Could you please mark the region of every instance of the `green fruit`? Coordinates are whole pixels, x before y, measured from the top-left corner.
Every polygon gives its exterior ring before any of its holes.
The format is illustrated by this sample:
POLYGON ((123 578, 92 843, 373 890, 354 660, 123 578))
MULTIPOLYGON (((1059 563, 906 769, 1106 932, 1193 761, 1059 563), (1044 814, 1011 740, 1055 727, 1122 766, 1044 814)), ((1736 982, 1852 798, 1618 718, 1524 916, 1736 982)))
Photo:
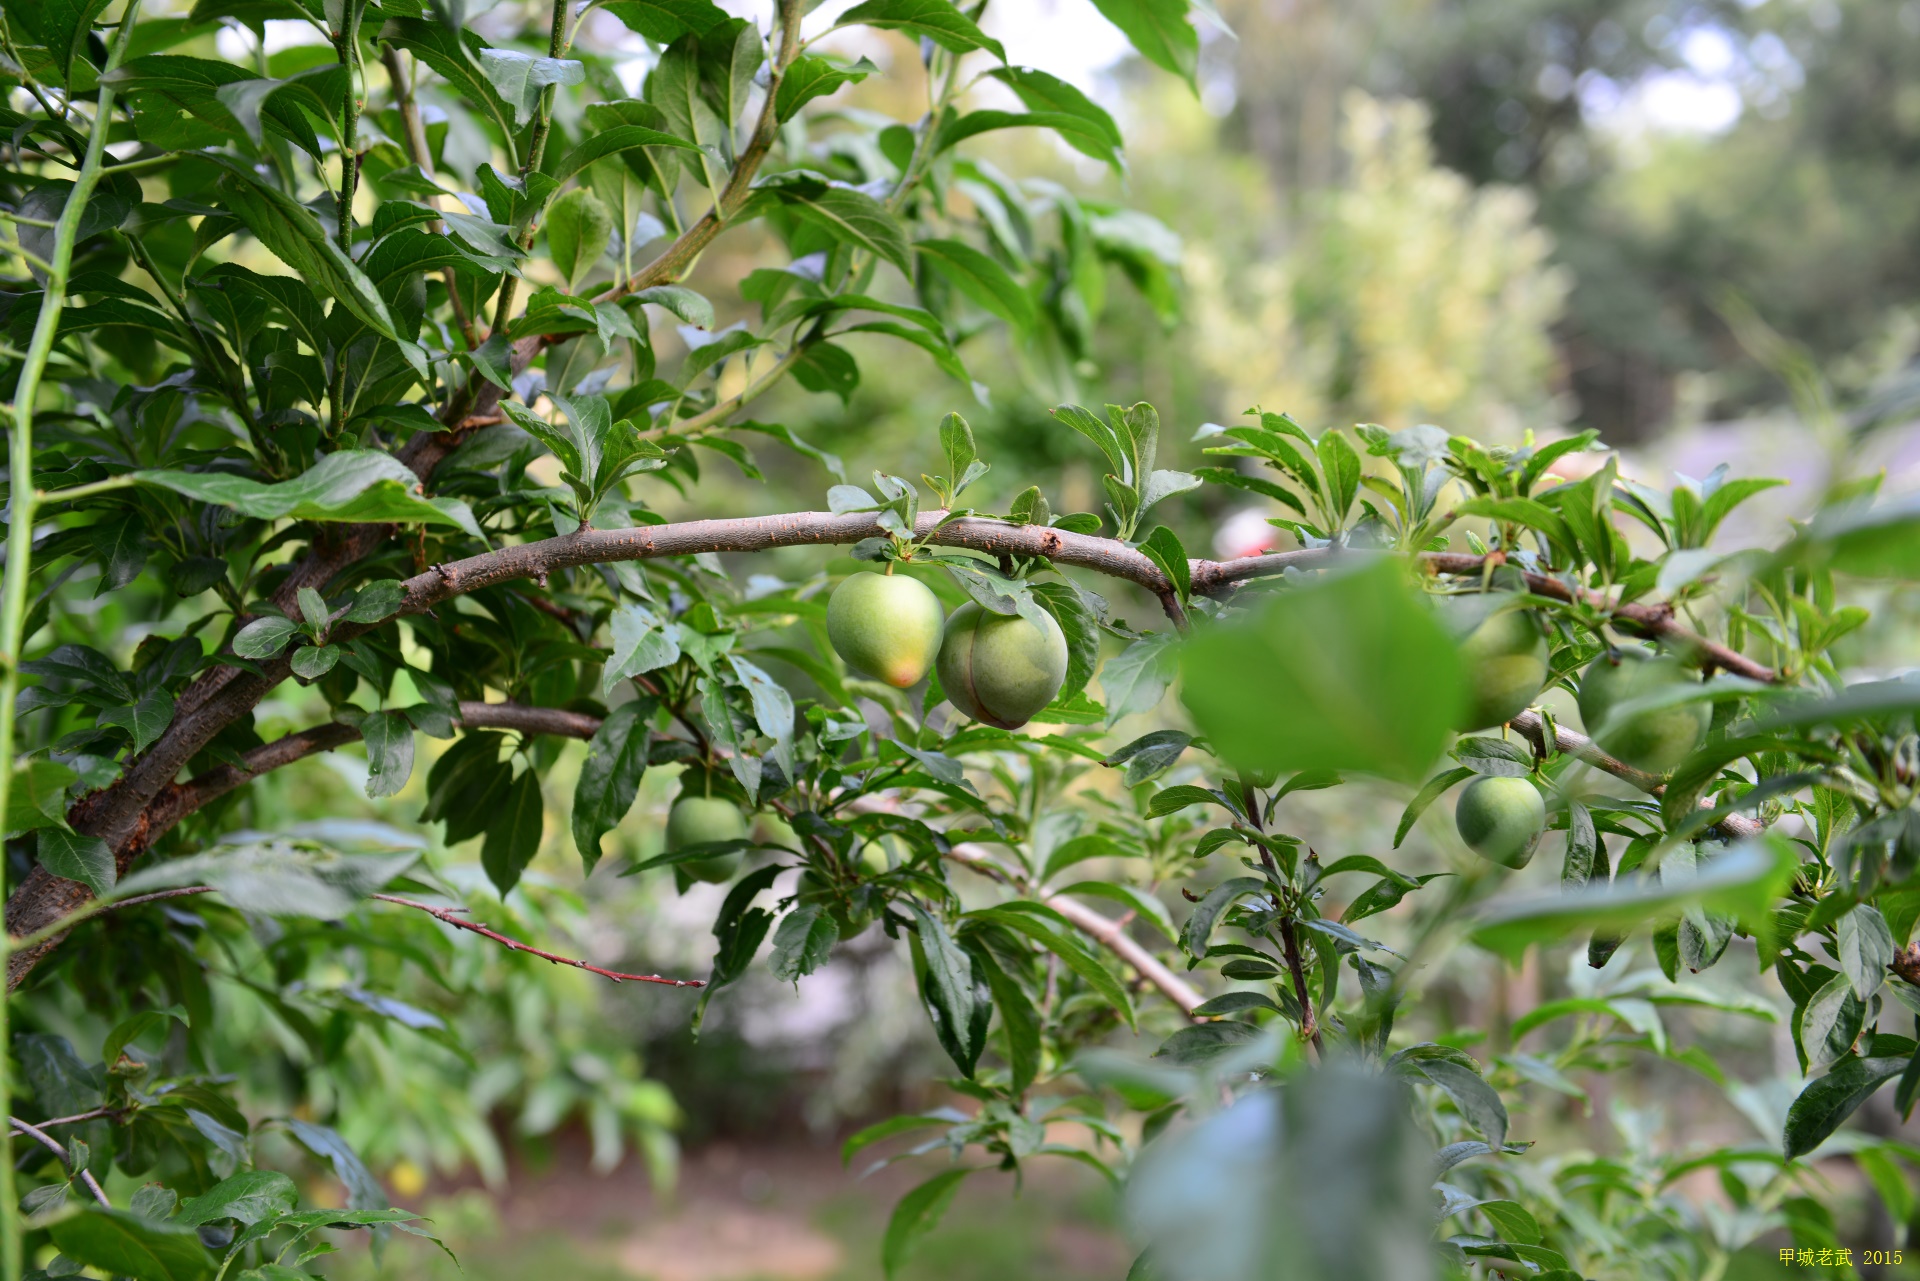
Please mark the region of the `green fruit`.
POLYGON ((963 713, 986 724, 1007 729, 1019 728, 1054 700, 1064 682, 1069 654, 1063 633, 1052 617, 1042 611, 1043 626, 1037 626, 1022 616, 990 613, 975 602, 958 608, 947 622, 946 636, 938 655, 938 674, 947 699, 963 713))
POLYGON ((1468 678, 1468 702, 1456 728, 1462 731, 1486 729, 1506 723, 1530 705, 1544 686, 1548 675, 1549 648, 1544 630, 1531 610, 1501 609, 1480 621, 1459 643, 1468 678))
MULTIPOLYGON (((672 852, 707 843, 744 839, 747 835, 747 824, 740 811, 732 802, 725 799, 682 795, 671 808, 666 830, 666 850, 672 852)), ((739 850, 676 864, 688 875, 697 880, 720 883, 730 880, 739 867, 742 855, 739 850)))
POLYGON ((1653 655, 1642 649, 1627 649, 1604 654, 1590 665, 1578 691, 1578 704, 1583 723, 1602 748, 1632 766, 1653 773, 1666 773, 1685 760, 1705 735, 1712 716, 1707 704, 1699 701, 1652 709, 1624 718, 1615 716, 1615 709, 1627 703, 1651 697, 1694 682, 1694 675, 1674 658, 1653 655))
POLYGON ((1535 843, 1547 824, 1544 803, 1539 791, 1525 777, 1481 776, 1468 785, 1460 795, 1455 812, 1457 830, 1465 843, 1475 852, 1493 862, 1517 869, 1530 862, 1535 843))
POLYGON ((836 652, 855 671, 899 688, 911 687, 924 677, 939 651, 943 630, 943 609, 931 590, 916 580, 903 575, 857 573, 842 581, 830 597, 827 613, 828 636, 836 652))

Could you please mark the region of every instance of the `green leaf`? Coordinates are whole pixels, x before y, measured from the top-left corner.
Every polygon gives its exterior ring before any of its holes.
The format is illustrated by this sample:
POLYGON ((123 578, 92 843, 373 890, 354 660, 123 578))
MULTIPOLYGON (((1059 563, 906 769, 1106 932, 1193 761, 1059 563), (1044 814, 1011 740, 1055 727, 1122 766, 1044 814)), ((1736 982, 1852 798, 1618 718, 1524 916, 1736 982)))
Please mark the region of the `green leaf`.
POLYGON ((1101 686, 1107 703, 1109 729, 1127 715, 1148 711, 1157 706, 1174 677, 1179 659, 1175 633, 1156 633, 1135 642, 1106 662, 1100 673, 1101 686))
POLYGON ((911 275, 908 241, 900 221, 872 196, 851 187, 810 181, 785 185, 777 189, 781 198, 795 214, 819 227, 835 240, 869 252, 895 265, 903 274, 911 275))
POLYGON ((1393 848, 1398 848, 1422 813, 1436 800, 1448 790, 1461 781, 1474 776, 1475 771, 1464 767, 1458 767, 1441 773, 1425 783, 1403 812, 1394 836, 1393 848))
POLYGON ((1364 772, 1416 780, 1439 754, 1466 696, 1461 659, 1442 626, 1406 586, 1400 566, 1384 558, 1361 570, 1332 574, 1280 594, 1251 617, 1221 623, 1192 638, 1182 654, 1183 700, 1215 750, 1240 767, 1263 771, 1317 769, 1364 772))
POLYGON ((667 44, 687 34, 700 35, 728 21, 728 15, 709 0, 614 0, 605 7, 634 31, 660 44, 667 44))
POLYGON ((1196 1016, 1217 1017, 1256 1009, 1280 1013, 1284 1013, 1281 1007, 1268 996, 1256 992, 1236 991, 1209 999, 1191 1012, 1196 1016))
POLYGON ((503 897, 514 888, 525 869, 539 851, 543 829, 544 805, 537 772, 527 767, 508 788, 499 810, 488 820, 480 860, 489 878, 503 897))
POLYGON ((342 649, 335 645, 316 646, 298 648, 291 657, 290 666, 294 675, 304 680, 315 680, 331 671, 341 657, 342 649))
POLYGON ((1842 969, 1859 999, 1864 1002, 1881 988, 1896 952, 1894 939, 1886 921, 1879 911, 1871 905, 1861 903, 1843 916, 1836 922, 1837 954, 1842 969))
POLYGON ((1424 1058, 1405 1060, 1405 1068, 1439 1087, 1452 1099, 1464 1118, 1480 1132, 1491 1147, 1497 1149, 1504 1143, 1508 1127, 1508 1114, 1497 1092, 1474 1070, 1448 1059, 1424 1058))
POLYGON ((1165 1040, 1153 1054, 1153 1058, 1165 1058, 1177 1066, 1193 1066, 1209 1062, 1258 1038, 1261 1029, 1252 1024, 1241 1022, 1213 1022, 1180 1029, 1165 1040))
POLYGON ((378 450, 345 449, 326 455, 299 477, 272 485, 227 473, 143 470, 130 473, 136 481, 172 490, 197 500, 231 508, 254 518, 357 523, 419 523, 457 527, 474 536, 483 537, 467 505, 454 499, 422 497, 414 492, 421 483, 411 470, 392 455, 378 450))
MULTIPOLYGON (((329 1162, 336 1178, 346 1189, 348 1196, 348 1209, 366 1217, 346 1216, 349 1221, 381 1222, 414 1217, 402 1214, 391 1216, 368 1213, 387 1210, 389 1203, 381 1185, 352 1146, 333 1128, 296 1118, 288 1118, 281 1122, 299 1142, 315 1155, 329 1162)), ((338 1215, 336 1211, 322 1214, 338 1215)))
POLYGON ((1031 1086, 1041 1067, 1043 1039, 1041 1016, 1023 988, 1002 969, 988 950, 976 940, 969 940, 969 951, 987 982, 995 1006, 1000 1014, 1002 1030, 1006 1038, 1011 1089, 1017 1097, 1031 1086))
POLYGON ((776 96, 776 117, 782 123, 788 121, 807 103, 817 98, 830 95, 848 83, 859 83, 880 69, 864 57, 850 66, 842 66, 817 55, 802 55, 791 63, 782 76, 776 96))
POLYGON ((173 859, 140 870, 120 880, 116 893, 123 898, 177 886, 204 884, 213 886, 234 908, 266 915, 308 916, 336 920, 349 914, 361 898, 379 889, 419 861, 418 849, 390 854, 344 854, 328 849, 306 848, 278 838, 246 839, 219 844, 207 852, 173 859))
POLYGON ((585 83, 585 66, 581 61, 537 56, 514 50, 484 47, 479 52, 480 69, 501 99, 513 108, 515 128, 523 127, 530 123, 543 91, 550 86, 569 86, 585 83))
POLYGON ((1851 1052, 1861 1033, 1865 1014, 1865 1002, 1856 994, 1846 974, 1837 974, 1808 998, 1798 1013, 1795 1029, 1809 1067, 1818 1068, 1836 1062, 1851 1052))
POLYGON ((439 20, 396 16, 388 19, 380 33, 380 40, 412 53, 439 75, 448 81, 471 103, 482 108, 495 117, 504 131, 507 127, 510 108, 480 69, 477 60, 486 43, 473 31, 456 29, 439 20))
POLYGON ((344 618, 345 622, 370 624, 382 621, 397 613, 405 598, 405 587, 398 579, 380 579, 364 585, 356 595, 344 618))
POLYGON ((1542 1240, 1542 1231, 1536 1219, 1519 1203, 1508 1200, 1491 1200, 1482 1202, 1474 1208, 1491 1221, 1502 1240, 1527 1245, 1536 1245, 1542 1240))
POLYGON ((909 1191, 897 1204, 890 1218, 882 1243, 882 1259, 885 1275, 891 1281, 919 1239, 938 1226, 960 1183, 972 1170, 966 1167, 958 1167, 941 1172, 909 1191))
POLYGON ((675 629, 648 607, 636 602, 616 610, 609 622, 613 645, 603 674, 602 693, 610 693, 618 682, 668 665, 678 660, 681 652, 675 629))
POLYGON ((614 229, 613 216, 596 194, 586 188, 575 188, 562 195, 548 210, 545 226, 550 254, 571 292, 577 291, 596 268, 611 241, 614 229))
POLYGON ((1610 886, 1497 899, 1484 908, 1471 936, 1474 942, 1516 962, 1529 945, 1553 941, 1575 931, 1625 932, 1655 921, 1674 919, 1692 907, 1734 916, 1748 926, 1770 934, 1767 912, 1797 874, 1800 861, 1794 844, 1771 834, 1733 849, 1705 864, 1695 877, 1675 884, 1616 881, 1610 886))
POLYGON ((367 749, 369 768, 366 793, 370 799, 398 794, 411 776, 414 757, 414 729, 405 716, 397 712, 368 713, 359 724, 367 749))
POLYGON ((66 766, 42 757, 32 757, 15 769, 9 788, 3 838, 10 840, 28 831, 50 827, 62 827, 65 823, 67 789, 77 778, 75 771, 66 766))
POLYGON ((1213 888, 1196 907, 1182 931, 1181 946, 1196 959, 1204 959, 1208 953, 1208 943, 1218 919, 1231 905, 1247 895, 1260 893, 1269 888, 1263 879, 1251 877, 1236 877, 1228 880, 1213 888))
POLYGON ((1101 763, 1109 767, 1126 766, 1122 785, 1131 788, 1151 780, 1171 767, 1194 741, 1192 736, 1180 731, 1161 730, 1151 732, 1127 744, 1104 759, 1101 763))
POLYGON ((909 904, 918 927, 912 939, 916 966, 922 973, 921 992, 940 1042, 963 1075, 971 1078, 984 1041, 991 1000, 989 991, 976 975, 970 955, 955 942, 944 924, 916 904, 909 904))
POLYGON ((224 162, 218 186, 222 201, 269 251, 276 255, 313 289, 336 300, 373 332, 388 339, 400 341, 385 302, 371 281, 326 232, 309 209, 277 188, 264 183, 233 161, 224 162))
POLYGON ((652 737, 647 723, 657 707, 657 700, 644 696, 612 709, 590 741, 575 790, 571 818, 571 831, 586 873, 590 875, 601 855, 601 839, 624 819, 634 801, 647 764, 652 737))
POLYGON ((252 621, 235 634, 232 644, 235 653, 243 658, 266 659, 277 656, 293 636, 299 632, 299 625, 292 620, 275 615, 266 615, 252 621))
POLYGON ((174 716, 175 700, 164 688, 151 690, 131 705, 105 709, 96 715, 98 725, 117 725, 125 727, 132 736, 135 753, 142 752, 163 734, 174 716))
POLYGON ((838 936, 838 928, 827 912, 819 904, 807 904, 796 908, 781 920, 775 932, 769 967, 776 978, 792 982, 816 970, 825 963, 838 936))
POLYGON ((116 861, 111 847, 99 838, 77 834, 59 826, 49 826, 39 830, 37 855, 40 865, 53 875, 84 884, 98 897, 111 893, 117 878, 116 861))
POLYGON ((1907 1065, 1906 1057, 1847 1058, 1826 1075, 1808 1085, 1788 1109, 1783 1136, 1784 1152, 1789 1161, 1814 1151, 1885 1082, 1901 1074, 1907 1065))
POLYGON ((1105 1001, 1119 1011, 1130 1027, 1134 1025, 1134 1014, 1125 987, 1080 941, 1072 926, 1055 910, 1038 903, 1018 901, 969 913, 969 919, 989 920, 1027 936, 1057 956, 1105 1001))
POLYGON ((83 52, 94 20, 107 6, 107 0, 33 0, 33 2, 9 7, 9 16, 31 43, 44 46, 49 52, 60 82, 64 83, 69 79, 72 60, 83 52))
POLYGON ((139 1281, 200 1281, 213 1271, 212 1259, 194 1228, 182 1224, 154 1222, 124 1211, 86 1205, 74 1216, 55 1221, 48 1229, 54 1243, 65 1257, 112 1275, 129 1277, 139 1281))
POLYGON ((1316 445, 1328 501, 1327 518, 1333 528, 1342 527, 1358 490, 1361 473, 1361 461, 1343 432, 1334 429, 1323 433, 1316 445))
POLYGON ((1117 167, 1124 143, 1122 134, 1110 115, 1075 87, 1045 72, 1029 67, 1007 66, 991 70, 988 75, 1009 85, 1031 112, 1068 116, 1080 122, 1080 129, 1060 131, 1063 139, 1082 153, 1117 167))
POLYGON ((670 133, 636 124, 615 124, 608 126, 594 118, 593 108, 589 107, 588 126, 600 125, 554 164, 550 175, 562 185, 597 161, 642 147, 667 147, 699 153, 697 144, 670 133))
POLYGON ((1095 7, 1126 36, 1135 49, 1150 62, 1193 83, 1196 69, 1199 44, 1198 33, 1187 20, 1188 0, 1094 0, 1095 7))
POLYGON ((1562 873, 1562 884, 1572 886, 1584 886, 1594 879, 1597 862, 1599 878, 1604 883, 1608 878, 1605 849, 1599 838, 1590 812, 1586 805, 1578 801, 1569 801, 1566 850, 1562 873))
POLYGON ((988 36, 949 0, 870 0, 841 15, 837 26, 860 24, 881 28, 901 30, 916 38, 927 38, 950 52, 961 53, 986 48, 1004 63, 1006 54, 1000 43, 988 36))
POLYGON ((1139 550, 1155 564, 1173 585, 1180 601, 1184 604, 1191 600, 1190 562, 1184 546, 1171 529, 1158 524, 1139 544, 1139 550))
POLYGON ((1149 806, 1147 817, 1152 818, 1164 817, 1196 804, 1223 804, 1220 797, 1211 790, 1192 785, 1179 785, 1166 788, 1155 794, 1149 806))
POLYGON ((187 1200, 180 1205, 174 1222, 193 1227, 229 1219, 245 1224, 254 1224, 293 1211, 298 1201, 298 1191, 290 1177, 276 1171, 247 1170, 226 1178, 205 1193, 187 1200))

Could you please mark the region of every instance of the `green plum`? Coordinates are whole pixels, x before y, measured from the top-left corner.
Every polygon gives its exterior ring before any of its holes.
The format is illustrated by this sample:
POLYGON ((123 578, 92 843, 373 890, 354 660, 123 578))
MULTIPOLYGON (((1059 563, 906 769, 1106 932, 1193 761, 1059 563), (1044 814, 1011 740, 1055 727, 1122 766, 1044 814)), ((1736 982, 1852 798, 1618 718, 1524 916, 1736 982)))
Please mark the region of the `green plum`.
MULTIPOLYGON (((732 801, 717 797, 688 796, 683 794, 671 808, 666 830, 666 850, 672 852, 707 843, 745 839, 748 833, 746 820, 732 801)), ((742 857, 739 850, 676 864, 692 879, 716 883, 728 882, 739 868, 742 857)))
POLYGON ((1011 730, 1020 727, 1054 700, 1063 684, 1068 664, 1068 648, 1062 631, 1052 616, 1042 612, 1043 627, 1021 616, 992 613, 971 602, 958 608, 947 621, 946 636, 938 656, 938 674, 947 699, 961 712, 988 725, 1011 730))
POLYGON ((1549 652, 1546 634, 1533 611, 1496 607, 1475 620, 1467 605, 1453 605, 1460 598, 1447 598, 1458 623, 1470 627, 1461 638, 1459 646, 1468 677, 1468 701, 1456 728, 1464 732, 1500 726, 1529 707, 1547 681, 1549 652))
POLYGON ((1617 716, 1614 710, 1627 703, 1658 696, 1696 682, 1693 673, 1676 659, 1632 647, 1603 654, 1590 665, 1578 690, 1578 705, 1584 725, 1602 748, 1628 764, 1659 775, 1670 771, 1688 757, 1703 738, 1711 722, 1711 710, 1704 702, 1696 701, 1649 709, 1626 717, 1617 716))
POLYGON ((837 585, 828 603, 827 626, 831 645, 849 667, 862 674, 902 689, 920 682, 934 662, 940 648, 944 623, 942 607, 932 591, 912 577, 861 572, 850 576, 837 585))
POLYGON ((1460 795, 1455 812, 1456 827, 1463 841, 1480 856, 1508 867, 1522 868, 1530 861, 1537 840, 1546 827, 1545 803, 1536 787, 1525 777, 1482 776, 1469 783, 1460 795))

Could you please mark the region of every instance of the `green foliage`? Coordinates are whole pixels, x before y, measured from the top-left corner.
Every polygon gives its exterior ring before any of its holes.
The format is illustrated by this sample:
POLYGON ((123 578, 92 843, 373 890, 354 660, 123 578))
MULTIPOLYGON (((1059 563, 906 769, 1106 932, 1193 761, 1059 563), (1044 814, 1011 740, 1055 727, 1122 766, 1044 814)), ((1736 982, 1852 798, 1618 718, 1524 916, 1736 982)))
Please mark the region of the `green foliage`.
MULTIPOLYGON (((644 991, 699 1025, 753 975, 804 984, 872 926, 905 956, 958 1106, 865 1130, 847 1154, 922 1128, 951 1160, 899 1201, 881 1252, 894 1273, 972 1173, 1070 1159, 1128 1187, 1154 1271, 1215 1281, 1275 1275, 1280 1243, 1301 1275, 1461 1276, 1484 1260, 1545 1275, 1712 1275, 1810 1185, 1803 1165, 1887 1081, 1906 1110, 1920 1089, 1907 945, 1920 909, 1913 680, 1850 681, 1847 645, 1870 624, 1848 576, 1912 580, 1915 508, 1853 485, 1772 550, 1724 558, 1712 546, 1726 516, 1764 484, 1719 473, 1663 491, 1623 478, 1617 457, 1564 480, 1594 436, 1497 448, 1432 427, 1306 426, 1279 412, 1200 433, 1210 467, 1179 471, 1153 405, 1059 406, 1043 430, 1100 458, 1099 515, 1056 512, 1036 483, 990 514, 981 438, 950 411, 919 442, 924 485, 876 470, 868 489, 788 427, 736 416, 781 380, 846 404, 875 348, 972 388, 985 332, 1082 355, 1114 264, 1161 319, 1178 314, 1167 233, 1143 215, 1006 178, 969 149, 1006 128, 1039 128, 1113 166, 1125 144, 1107 113, 1047 72, 1010 66, 977 15, 942 0, 869 0, 837 20, 920 42, 933 108, 910 125, 842 106, 882 72, 800 47, 798 0, 749 20, 697 0, 616 0, 605 7, 660 54, 636 99, 562 8, 528 50, 384 0, 328 10, 313 66, 226 64, 205 33, 124 20, 98 60, 92 9, 56 6, 8 31, 14 143, 0 189, 14 231, 0 301, 17 395, 6 633, 22 641, 5 810, 24 986, 11 1000, 17 1112, 66 1139, 15 1148, 25 1192, 8 1240, 135 1278, 311 1275, 331 1230, 419 1231, 375 1177, 403 1161, 500 1173, 494 1107, 537 1134, 581 1120, 604 1168, 633 1140, 664 1171, 674 1111, 564 968, 537 966, 518 934, 582 934, 583 899, 556 887, 545 834, 567 828, 581 865, 721 884, 704 989, 644 991), (1666 1190, 1695 1166, 1649 1142, 1578 1164, 1528 1153, 1546 1124, 1529 1090, 1582 1096, 1581 1077, 1653 1056, 1730 1087, 1714 1056, 1669 1034, 1666 1005, 1772 1017, 1767 1001, 1690 977, 1748 952, 1786 991, 1805 1083, 1774 1146, 1722 1162, 1743 1218, 1716 1235, 1691 1224, 1666 1190), (1508 961, 1571 941, 1595 970, 1485 1043, 1447 1023, 1430 983, 1461 937, 1508 961), (668 507, 716 493, 708 454, 762 478, 744 433, 775 438, 832 475, 826 512, 669 522, 668 507), (1266 498, 1299 552, 1216 566, 1175 498, 1210 485, 1266 498), (738 580, 719 554, 833 543, 894 573, 738 580), (1411 790, 1390 855, 1303 820, 1309 804, 1378 812, 1381 787, 1411 790), (1521 633, 1463 644, 1429 599, 1459 585, 1521 633), (765 264, 729 282, 693 264, 731 235, 759 236, 765 264), (657 858, 628 840, 639 799, 679 776, 657 858), (1547 831, 1566 833, 1558 887, 1508 890, 1547 831), (1496 863, 1476 864, 1446 837, 1403 844, 1459 784, 1455 830, 1496 863), (353 790, 282 766, 352 744, 353 790), (292 1171, 325 1167, 348 1205, 301 1210, 292 1171), (1468 715, 1485 663, 1513 656, 1527 668, 1468 715), (971 109, 969 72, 984 73, 1026 110, 971 109), (1584 723, 1629 769, 1554 722, 1577 686, 1584 723), (100 1207, 83 1172, 136 1192, 100 1207), (1659 968, 1626 971, 1640 931, 1659 968)), ((1146 59, 1193 82, 1200 39, 1180 0, 1100 0, 1146 59)), ((1875 1186, 1904 1187, 1893 1145, 1878 1146, 1875 1186)))

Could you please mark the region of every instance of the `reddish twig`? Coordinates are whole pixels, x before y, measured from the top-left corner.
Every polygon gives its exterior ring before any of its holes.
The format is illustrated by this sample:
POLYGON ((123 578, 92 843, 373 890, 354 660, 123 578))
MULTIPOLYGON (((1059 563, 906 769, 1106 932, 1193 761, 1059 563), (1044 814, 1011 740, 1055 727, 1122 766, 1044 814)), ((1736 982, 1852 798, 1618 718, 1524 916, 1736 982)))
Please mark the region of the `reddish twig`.
MULTIPOLYGON (((9 1117, 12 1128, 25 1135, 34 1138, 54 1153, 64 1166, 71 1170, 66 1149, 56 1140, 39 1128, 16 1117, 9 1117)), ((100 1205, 111 1208, 110 1201, 89 1169, 81 1169, 76 1173, 100 1205)))
POLYGON ((687 988, 705 987, 704 980, 667 978, 662 976, 616 972, 595 966, 587 962, 550 953, 523 943, 501 934, 480 923, 461 919, 457 913, 466 909, 436 907, 401 897, 375 893, 371 898, 425 912, 448 925, 478 934, 511 950, 530 954, 553 963, 583 970, 617 982, 632 981, 687 988))

